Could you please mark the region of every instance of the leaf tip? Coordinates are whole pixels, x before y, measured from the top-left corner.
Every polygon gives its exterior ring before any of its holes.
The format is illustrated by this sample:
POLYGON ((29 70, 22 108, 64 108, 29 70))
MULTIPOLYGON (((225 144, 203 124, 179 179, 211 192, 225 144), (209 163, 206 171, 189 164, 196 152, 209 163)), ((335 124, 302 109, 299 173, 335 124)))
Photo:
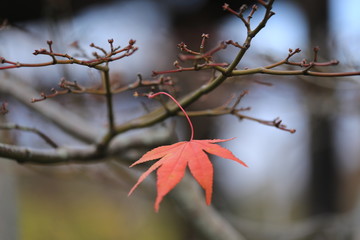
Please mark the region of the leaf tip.
POLYGON ((158 196, 155 202, 154 207, 155 212, 158 213, 159 212, 160 204, 163 198, 164 197, 160 197, 158 196))
POLYGON ((159 212, 159 206, 154 206, 154 210, 156 214, 157 213, 159 212))
POLYGON ((132 194, 135 189, 137 185, 135 185, 129 192, 127 195, 128 197, 132 194))
POLYGON ((211 204, 212 198, 212 190, 210 193, 206 193, 206 204, 209 205, 211 204))

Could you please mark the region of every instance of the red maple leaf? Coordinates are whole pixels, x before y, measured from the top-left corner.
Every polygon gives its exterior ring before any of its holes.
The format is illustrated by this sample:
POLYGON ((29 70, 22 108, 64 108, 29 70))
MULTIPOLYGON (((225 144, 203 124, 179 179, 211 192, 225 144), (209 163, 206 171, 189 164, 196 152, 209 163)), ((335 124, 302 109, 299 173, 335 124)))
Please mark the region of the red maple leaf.
POLYGON ((170 145, 157 147, 144 154, 141 158, 129 167, 152 160, 161 159, 155 163, 145 172, 141 175, 137 182, 127 195, 130 195, 136 188, 149 174, 157 169, 157 196, 155 202, 155 211, 159 211, 159 206, 164 196, 168 193, 180 182, 184 175, 187 165, 189 168, 191 173, 200 185, 205 190, 206 198, 206 202, 209 206, 211 202, 213 183, 213 166, 208 157, 207 153, 216 155, 220 157, 235 161, 247 167, 245 163, 233 155, 232 152, 227 149, 213 143, 216 143, 228 141, 233 139, 196 140, 193 140, 193 126, 188 116, 185 111, 177 101, 170 95, 164 92, 160 92, 155 94, 149 95, 150 98, 154 97, 160 94, 164 94, 168 96, 177 103, 180 108, 184 113, 188 120, 191 128, 191 137, 190 141, 183 141, 170 145))
POLYGON ((206 195, 206 202, 209 206, 211 202, 213 183, 213 167, 206 152, 220 157, 233 160, 245 166, 247 166, 244 162, 234 156, 231 151, 218 145, 214 144, 215 143, 228 141, 233 139, 217 139, 213 140, 195 140, 179 142, 171 145, 158 147, 146 153, 137 161, 129 167, 145 162, 161 158, 161 159, 152 165, 147 171, 142 174, 135 185, 128 194, 130 195, 141 182, 153 171, 157 169, 157 197, 155 203, 155 210, 159 211, 159 205, 165 195, 175 187, 180 182, 184 175, 187 165, 189 168, 191 173, 205 191, 206 195))

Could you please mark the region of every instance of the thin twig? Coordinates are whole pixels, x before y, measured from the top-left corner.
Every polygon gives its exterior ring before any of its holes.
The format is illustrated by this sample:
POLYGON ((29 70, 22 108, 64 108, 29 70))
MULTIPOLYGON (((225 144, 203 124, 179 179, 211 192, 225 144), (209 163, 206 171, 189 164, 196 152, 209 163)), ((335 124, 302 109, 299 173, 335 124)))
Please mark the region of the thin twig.
POLYGON ((54 101, 49 100, 46 104, 32 104, 29 100, 34 96, 38 94, 33 88, 33 86, 30 86, 9 73, 8 79, 4 77, 0 82, 0 92, 4 93, 9 94, 16 99, 24 104, 31 109, 47 119, 65 132, 69 134, 73 137, 83 142, 90 143, 94 143, 99 136, 99 132, 101 129, 99 127, 92 125, 87 121, 83 119, 77 114, 64 107, 58 103, 54 101))
MULTIPOLYGON (((194 60, 205 59, 206 61, 206 58, 210 57, 215 53, 221 50, 226 48, 227 44, 226 46, 225 42, 221 42, 218 46, 211 50, 205 53, 202 53, 202 51, 200 51, 200 54, 194 55, 185 55, 183 54, 179 55, 180 60, 184 61, 189 60, 194 60)), ((203 50, 202 48, 201 50, 203 50)))
MULTIPOLYGON (((34 103, 38 102, 61 95, 70 94, 68 93, 77 94, 83 94, 106 95, 106 90, 102 88, 94 87, 96 88, 88 88, 81 85, 76 82, 71 82, 61 78, 59 85, 63 90, 58 90, 54 88, 51 89, 51 94, 47 94, 43 92, 40 94, 40 98, 31 98, 31 102, 34 103)), ((171 86, 174 84, 170 77, 164 77, 162 76, 154 80, 143 80, 138 79, 133 83, 118 88, 112 89, 112 94, 116 94, 131 90, 134 90, 141 87, 154 86, 171 86)))
POLYGON ((111 135, 114 131, 115 125, 114 118, 114 114, 112 98, 112 93, 110 81, 109 71, 108 69, 103 71, 102 72, 102 79, 104 84, 104 88, 106 91, 106 100, 108 115, 108 122, 109 132, 111 135))
POLYGON ((193 67, 182 67, 178 65, 176 69, 161 71, 153 71, 152 74, 154 76, 165 74, 181 72, 188 71, 196 71, 210 69, 218 69, 215 67, 225 67, 229 65, 228 63, 206 63, 202 64, 199 64, 193 67))
POLYGON ((58 148, 58 145, 49 137, 41 131, 35 128, 27 127, 16 124, 9 123, 7 124, 2 124, 0 125, 0 129, 5 130, 18 130, 32 132, 38 135, 48 144, 52 147, 54 148, 58 148))
MULTIPOLYGON (((268 120, 264 120, 257 118, 251 117, 247 115, 240 113, 246 110, 250 110, 250 108, 249 107, 245 108, 239 108, 237 107, 242 99, 247 93, 248 95, 248 91, 243 91, 239 96, 231 107, 227 107, 228 103, 225 105, 216 108, 197 111, 187 111, 187 114, 192 117, 207 116, 214 116, 229 115, 227 114, 233 115, 239 118, 240 120, 245 119, 257 122, 268 126, 272 126, 281 130, 283 130, 291 133, 295 133, 297 131, 294 129, 289 129, 286 125, 282 124, 282 120, 278 119, 280 118, 274 118, 276 119, 270 121, 268 120)), ((180 111, 177 115, 183 115, 180 111)))
MULTIPOLYGON (((360 71, 348 72, 323 72, 309 71, 308 68, 303 70, 277 70, 269 69, 262 67, 258 67, 260 68, 255 68, 243 70, 235 70, 231 72, 230 76, 250 75, 259 73, 263 74, 276 75, 294 75, 292 76, 299 75, 309 76, 326 77, 341 77, 352 76, 356 76, 360 75, 360 71)), ((307 65, 308 67, 319 66, 315 64, 313 65, 307 65)))
POLYGON ((81 60, 67 54, 57 53, 53 52, 52 47, 52 41, 47 41, 51 51, 44 49, 35 50, 33 54, 36 55, 47 55, 51 57, 52 61, 40 63, 31 64, 27 63, 16 62, 8 60, 3 57, 0 57, 0 63, 8 65, 0 67, 0 70, 25 67, 41 67, 48 66, 56 64, 76 64, 98 69, 103 71, 103 66, 100 66, 104 63, 112 62, 131 55, 139 49, 134 46, 136 40, 130 40, 129 45, 119 50, 112 52, 108 53, 103 49, 96 46, 92 44, 90 45, 103 52, 105 56, 103 57, 98 56, 97 58, 90 60, 81 60), (59 57, 64 59, 57 59, 54 57, 59 57))

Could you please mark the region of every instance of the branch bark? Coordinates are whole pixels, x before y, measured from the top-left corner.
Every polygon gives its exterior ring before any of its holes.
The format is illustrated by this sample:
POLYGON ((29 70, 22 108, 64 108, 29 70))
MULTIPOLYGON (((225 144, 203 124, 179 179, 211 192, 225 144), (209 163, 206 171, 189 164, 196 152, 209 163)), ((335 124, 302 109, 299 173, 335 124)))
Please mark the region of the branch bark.
POLYGON ((100 161, 105 161, 112 157, 121 156, 125 156, 128 150, 149 148, 168 143, 171 138, 169 131, 165 128, 155 129, 149 130, 140 136, 117 138, 113 140, 107 149, 99 149, 98 145, 93 144, 85 147, 61 147, 54 149, 38 149, 7 144, 0 143, 0 157, 10 160, 14 160, 20 163, 26 163, 43 165, 78 163, 90 163, 100 161))

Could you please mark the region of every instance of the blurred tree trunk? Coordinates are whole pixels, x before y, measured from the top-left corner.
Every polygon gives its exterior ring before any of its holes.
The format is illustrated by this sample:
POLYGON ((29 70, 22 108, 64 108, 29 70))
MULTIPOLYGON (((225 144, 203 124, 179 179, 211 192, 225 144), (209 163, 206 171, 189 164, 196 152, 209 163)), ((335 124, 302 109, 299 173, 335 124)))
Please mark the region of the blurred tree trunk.
MULTIPOLYGON (((310 207, 310 215, 336 212, 339 208, 338 203, 338 178, 337 161, 335 153, 334 136, 335 131, 334 120, 336 108, 336 98, 334 94, 335 89, 322 86, 317 84, 327 80, 321 79, 311 79, 304 85, 304 96, 307 100, 307 105, 309 117, 310 131, 310 179, 309 183, 310 207)), ((314 1, 310 0, 305 0, 303 1, 298 1, 304 9, 308 22, 310 50, 316 46, 320 47, 319 55, 322 59, 329 60, 330 50, 328 46, 329 42, 329 0, 323 0, 314 1)))
MULTIPOLYGON (((15 240, 20 238, 18 233, 19 229, 18 222, 18 210, 17 212, 18 203, 17 205, 16 181, 13 169, 14 163, 10 161, 4 159, 0 159, 0 240, 15 240)), ((0 131, 0 142, 5 143, 9 143, 9 134, 4 131, 0 131)), ((4 117, 0 115, 0 124, 4 122, 4 117)))
POLYGON ((0 235, 2 240, 14 240, 19 239, 18 232, 19 228, 17 218, 17 207, 16 188, 15 177, 13 171, 13 163, 7 160, 2 159, 0 162, 0 223, 0 235))

